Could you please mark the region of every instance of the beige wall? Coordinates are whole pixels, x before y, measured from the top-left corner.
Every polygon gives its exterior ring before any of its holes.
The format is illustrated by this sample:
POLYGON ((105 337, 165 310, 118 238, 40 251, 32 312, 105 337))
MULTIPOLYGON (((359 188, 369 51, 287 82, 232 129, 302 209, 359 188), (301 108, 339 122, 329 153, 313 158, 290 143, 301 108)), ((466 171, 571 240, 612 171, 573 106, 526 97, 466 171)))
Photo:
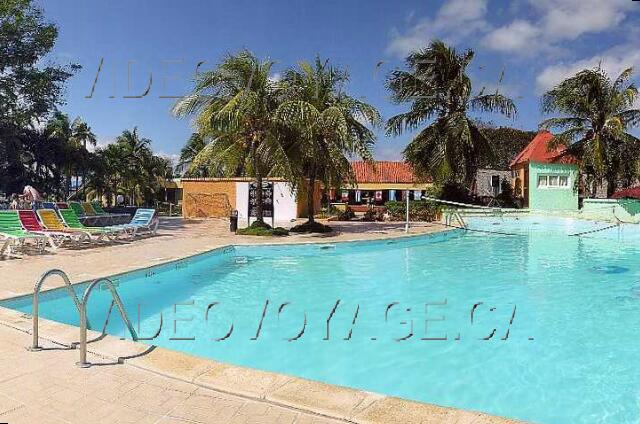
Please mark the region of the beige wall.
POLYGON ((182 202, 183 215, 185 218, 208 217, 228 217, 231 212, 235 207, 236 203, 236 181, 232 180, 182 180, 183 192, 183 204, 182 202))

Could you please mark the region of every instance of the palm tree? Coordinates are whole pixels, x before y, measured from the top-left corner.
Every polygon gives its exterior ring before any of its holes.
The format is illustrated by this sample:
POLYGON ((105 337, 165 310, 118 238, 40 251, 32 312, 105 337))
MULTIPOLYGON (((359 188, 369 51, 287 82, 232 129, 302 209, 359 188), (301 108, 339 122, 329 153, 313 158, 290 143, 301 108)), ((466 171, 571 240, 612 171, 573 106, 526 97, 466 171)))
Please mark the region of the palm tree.
POLYGON ((69 147, 69 151, 64 165, 65 171, 65 187, 64 192, 65 198, 69 196, 70 192, 72 169, 76 156, 71 142, 72 134, 71 122, 68 116, 62 112, 56 111, 53 115, 47 122, 45 126, 45 133, 47 137, 55 138, 61 143, 69 147))
MULTIPOLYGON (((178 165, 182 168, 186 165, 190 166, 186 175, 192 175, 205 177, 209 174, 206 166, 192 167, 191 165, 200 152, 206 147, 207 143, 205 139, 200 133, 193 132, 186 143, 182 148, 180 152, 179 163, 178 165)), ((219 173, 215 173, 212 175, 216 175, 219 173)))
POLYGON ((314 63, 301 62, 298 69, 287 70, 282 81, 283 93, 286 100, 279 106, 275 116, 277 122, 293 133, 288 136, 294 142, 287 150, 292 162, 297 164, 300 181, 300 185, 306 185, 308 224, 314 224, 316 181, 322 181, 326 187, 337 186, 345 182, 354 180, 348 158, 356 154, 366 160, 373 160, 370 148, 375 141, 375 134, 365 125, 378 126, 381 122, 380 114, 373 106, 352 97, 342 91, 342 87, 349 79, 348 73, 328 65, 328 61, 322 61, 318 56, 314 63))
POLYGON ((428 175, 441 182, 451 180, 468 185, 473 181, 480 161, 493 153, 490 142, 481 132, 474 121, 467 116, 468 110, 483 112, 498 112, 509 117, 515 116, 516 108, 512 100, 498 93, 485 94, 483 89, 478 95, 472 95, 472 83, 465 70, 475 55, 471 49, 460 53, 436 39, 423 49, 412 52, 406 59, 407 70, 394 70, 387 79, 387 88, 391 91, 393 102, 397 104, 411 103, 410 110, 390 118, 386 124, 387 135, 399 136, 406 130, 415 131, 428 121, 434 120, 414 137, 403 152, 405 157, 417 171, 428 175))
POLYGON ((230 55, 214 69, 198 75, 192 93, 179 100, 173 108, 173 113, 179 117, 194 115, 198 133, 212 140, 196 158, 191 166, 198 166, 207 161, 217 167, 221 165, 225 173, 236 173, 238 169, 247 170, 256 180, 256 218, 259 224, 263 223, 263 210, 262 187, 263 177, 271 172, 277 172, 284 177, 288 168, 286 155, 279 142, 272 116, 278 105, 277 87, 271 76, 272 60, 261 61, 249 51, 245 50, 235 55, 230 55))
POLYGON ((45 126, 45 133, 48 137, 56 139, 65 145, 68 152, 65 166, 66 182, 65 195, 69 196, 72 176, 75 172, 76 188, 78 188, 79 172, 81 166, 84 174, 88 158, 87 151, 87 144, 95 146, 96 142, 96 138, 88 124, 78 116, 72 123, 67 115, 57 110, 45 126))
POLYGON ((136 126, 132 131, 126 130, 116 139, 116 144, 120 151, 123 169, 120 171, 124 184, 127 188, 127 192, 130 194, 131 204, 135 204, 137 198, 136 193, 139 189, 142 182, 141 177, 143 174, 145 163, 152 154, 149 147, 151 143, 150 139, 140 137, 136 126))
MULTIPOLYGON (((81 147, 82 157, 82 175, 83 187, 86 179, 86 172, 88 157, 87 144, 88 144, 95 148, 97 140, 89 125, 78 116, 71 125, 71 135, 69 140, 78 151, 81 147)), ((77 166, 76 169, 76 189, 78 188, 79 176, 77 166)), ((83 188, 83 196, 86 201, 86 190, 83 188)))
POLYGON ((555 136, 551 148, 561 144, 567 146, 567 153, 573 154, 580 159, 582 171, 596 181, 607 180, 607 196, 613 195, 620 179, 629 181, 635 179, 628 173, 636 173, 640 162, 640 140, 627 132, 631 128, 640 125, 640 110, 632 108, 638 96, 638 90, 633 83, 629 82, 633 72, 632 68, 625 69, 613 82, 601 67, 594 69, 580 71, 543 95, 542 110, 546 113, 558 112, 564 116, 546 119, 539 125, 546 129, 555 129, 562 131, 555 136))
POLYGON ((154 155, 150 155, 144 163, 144 185, 141 189, 146 204, 151 204, 158 193, 164 190, 164 200, 167 201, 166 181, 173 177, 173 169, 170 159, 163 157, 154 155))
POLYGON ((110 206, 111 202, 111 193, 109 181, 113 176, 113 172, 109 165, 106 149, 98 149, 90 155, 89 160, 88 173, 83 183, 83 187, 86 200, 86 195, 94 199, 102 199, 103 195, 107 195, 108 203, 110 206))
MULTIPOLYGON (((113 199, 120 193, 119 187, 124 187, 125 183, 125 175, 128 164, 126 158, 126 153, 121 144, 117 143, 107 145, 107 147, 99 151, 99 153, 104 165, 104 176, 97 172, 96 178, 105 177, 105 193, 107 195, 109 205, 113 199)), ((122 194, 127 194, 123 190, 122 194)))
POLYGON ((187 142, 183 147, 180 152, 180 156, 179 158, 180 162, 192 162, 194 159, 206 145, 205 140, 203 136, 196 132, 192 133, 187 142))

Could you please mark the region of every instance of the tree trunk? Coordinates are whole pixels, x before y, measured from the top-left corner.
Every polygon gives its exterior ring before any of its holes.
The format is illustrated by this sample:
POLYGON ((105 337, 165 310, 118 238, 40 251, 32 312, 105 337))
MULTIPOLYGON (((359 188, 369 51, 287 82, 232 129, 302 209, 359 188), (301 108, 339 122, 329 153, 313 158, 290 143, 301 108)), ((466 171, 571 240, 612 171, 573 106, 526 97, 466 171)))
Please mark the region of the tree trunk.
POLYGON ((315 213, 315 188, 316 174, 314 169, 310 174, 308 181, 307 198, 308 223, 314 223, 315 221, 314 217, 315 213))
POLYGON ((262 184, 263 180, 261 172, 259 168, 258 160, 257 155, 257 143, 254 138, 251 143, 251 155, 252 163, 254 170, 254 174, 256 182, 256 220, 264 224, 263 209, 263 197, 262 184))

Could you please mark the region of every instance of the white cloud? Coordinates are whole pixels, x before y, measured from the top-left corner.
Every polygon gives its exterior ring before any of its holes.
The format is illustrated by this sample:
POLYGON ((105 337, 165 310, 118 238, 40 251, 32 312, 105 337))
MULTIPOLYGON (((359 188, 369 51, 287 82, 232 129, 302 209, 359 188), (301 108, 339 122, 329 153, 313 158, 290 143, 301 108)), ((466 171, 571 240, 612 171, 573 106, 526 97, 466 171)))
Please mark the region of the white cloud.
POLYGON ((603 31, 617 25, 625 18, 627 13, 634 4, 626 0, 553 0, 531 2, 535 6, 542 9, 544 30, 547 35, 555 39, 574 39, 585 33, 603 31))
POLYGON ((423 47, 434 38, 439 38, 456 40, 488 28, 488 24, 485 19, 488 0, 451 0, 443 5, 438 11, 433 19, 429 18, 420 19, 417 23, 403 32, 395 28, 392 32, 392 38, 387 48, 387 53, 402 57, 412 50, 423 47))
POLYGON ((631 1, 623 0, 529 0, 536 15, 530 19, 517 19, 488 33, 483 40, 484 45, 494 50, 526 54, 554 47, 557 43, 567 40, 573 40, 584 34, 600 32, 613 29, 622 23, 635 6, 631 1))
POLYGON ((97 149, 102 149, 116 141, 116 137, 110 137, 98 135, 96 135, 96 145, 95 147, 88 145, 87 148, 90 151, 94 151, 97 149))
POLYGON ((278 72, 275 72, 275 73, 268 77, 271 82, 278 82, 282 80, 282 74, 278 72))
POLYGON ((452 0, 445 3, 438 12, 437 18, 437 22, 447 21, 454 25, 458 23, 476 21, 483 18, 487 11, 487 0, 452 0))
POLYGON ((565 79, 584 69, 592 69, 596 67, 600 64, 605 71, 609 74, 611 78, 615 78, 625 69, 633 66, 636 70, 636 72, 640 71, 640 50, 637 46, 623 45, 614 48, 595 56, 570 63, 560 63, 546 67, 536 78, 536 86, 538 93, 544 93, 565 79))
POLYGON ((488 47, 494 50, 505 51, 521 51, 531 45, 540 34, 540 29, 525 20, 515 20, 510 24, 497 29, 488 34, 484 39, 484 44, 488 47))
POLYGON ((178 164, 180 156, 179 154, 174 154, 163 152, 157 152, 159 153, 154 153, 158 156, 166 159, 169 160, 172 165, 172 166, 176 166, 178 164))

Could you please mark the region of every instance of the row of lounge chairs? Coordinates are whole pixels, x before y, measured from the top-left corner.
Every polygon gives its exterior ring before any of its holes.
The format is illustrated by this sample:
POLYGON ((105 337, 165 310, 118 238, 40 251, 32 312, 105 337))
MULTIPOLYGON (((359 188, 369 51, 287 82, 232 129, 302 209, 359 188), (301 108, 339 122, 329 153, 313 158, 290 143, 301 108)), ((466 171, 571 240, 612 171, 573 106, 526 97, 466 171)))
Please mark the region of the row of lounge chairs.
POLYGON ((54 207, 35 210, 0 211, 0 257, 11 254, 25 246, 26 242, 32 242, 40 250, 44 250, 47 244, 55 250, 67 243, 78 245, 85 243, 115 241, 122 237, 131 238, 145 234, 155 235, 159 223, 155 209, 137 209, 133 217, 128 223, 124 224, 99 227, 88 226, 82 223, 73 208, 60 208, 54 207))
POLYGON ((117 224, 124 224, 128 222, 130 216, 129 214, 109 213, 104 210, 99 202, 59 202, 55 203, 51 202, 44 202, 43 205, 46 208, 59 210, 64 209, 72 209, 85 225, 92 226, 101 226, 117 224))

